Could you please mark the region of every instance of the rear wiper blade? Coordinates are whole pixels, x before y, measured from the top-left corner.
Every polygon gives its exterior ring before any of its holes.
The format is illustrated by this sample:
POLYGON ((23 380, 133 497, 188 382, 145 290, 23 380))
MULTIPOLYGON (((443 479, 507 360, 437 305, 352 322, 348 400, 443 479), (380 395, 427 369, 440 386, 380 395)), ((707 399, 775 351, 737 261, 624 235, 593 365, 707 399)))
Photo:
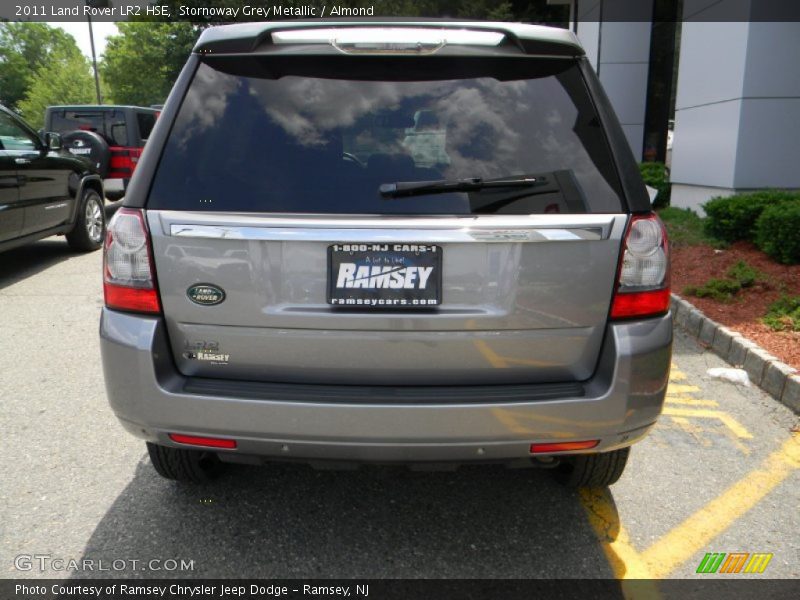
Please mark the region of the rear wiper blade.
POLYGON ((381 195, 385 198, 393 198, 442 193, 473 191, 491 188, 515 188, 530 187, 541 184, 546 183, 546 179, 542 177, 519 177, 488 180, 480 178, 471 178, 455 180, 420 181, 397 182, 381 184, 379 190, 381 195))

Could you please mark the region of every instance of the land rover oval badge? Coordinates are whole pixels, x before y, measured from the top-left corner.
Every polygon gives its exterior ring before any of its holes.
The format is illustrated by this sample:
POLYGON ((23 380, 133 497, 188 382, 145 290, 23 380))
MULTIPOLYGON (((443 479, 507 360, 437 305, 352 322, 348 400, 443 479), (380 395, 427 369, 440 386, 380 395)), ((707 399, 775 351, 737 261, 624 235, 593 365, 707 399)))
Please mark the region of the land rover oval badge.
POLYGON ((193 302, 200 305, 209 306, 217 305, 223 302, 226 296, 224 290, 217 286, 210 284, 196 284, 187 289, 187 297, 193 302))

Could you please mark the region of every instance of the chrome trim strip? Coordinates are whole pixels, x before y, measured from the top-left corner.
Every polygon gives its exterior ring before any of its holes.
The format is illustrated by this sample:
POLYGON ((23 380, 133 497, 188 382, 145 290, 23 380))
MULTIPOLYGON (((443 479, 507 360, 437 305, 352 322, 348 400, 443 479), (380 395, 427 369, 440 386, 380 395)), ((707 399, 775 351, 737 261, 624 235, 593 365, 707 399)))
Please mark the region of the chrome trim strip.
POLYGON ((392 241, 415 242, 472 242, 493 243, 559 241, 593 241, 610 238, 616 218, 626 219, 626 215, 544 215, 441 217, 323 217, 315 215, 260 216, 228 213, 192 213, 173 211, 156 211, 164 233, 173 237, 257 241, 310 241, 387 242, 392 241))

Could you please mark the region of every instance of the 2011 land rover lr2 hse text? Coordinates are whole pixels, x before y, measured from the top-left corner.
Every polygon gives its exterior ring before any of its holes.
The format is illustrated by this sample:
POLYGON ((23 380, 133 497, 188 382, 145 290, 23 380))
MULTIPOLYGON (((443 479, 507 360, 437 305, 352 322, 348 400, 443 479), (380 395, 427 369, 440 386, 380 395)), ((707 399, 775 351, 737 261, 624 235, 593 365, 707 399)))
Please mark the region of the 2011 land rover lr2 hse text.
POLYGON ((127 430, 146 440, 154 469, 167 478, 199 482, 215 476, 226 463, 277 460, 448 464, 490 462, 548 467, 566 485, 608 485, 620 478, 631 445, 643 437, 661 413, 670 367, 672 324, 669 312, 668 245, 620 126, 577 40, 570 31, 520 24, 429 21, 244 23, 204 31, 169 97, 105 240, 104 303, 100 331, 109 404, 127 430))

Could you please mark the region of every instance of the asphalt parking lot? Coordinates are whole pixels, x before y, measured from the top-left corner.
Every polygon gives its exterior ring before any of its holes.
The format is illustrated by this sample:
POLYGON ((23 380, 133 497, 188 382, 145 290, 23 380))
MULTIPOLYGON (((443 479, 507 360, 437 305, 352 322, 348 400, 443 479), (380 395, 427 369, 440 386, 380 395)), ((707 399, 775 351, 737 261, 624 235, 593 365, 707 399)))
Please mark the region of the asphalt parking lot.
POLYGON ((706 553, 772 553, 763 574, 734 574, 726 577, 800 577, 800 443, 797 416, 762 392, 707 378, 705 369, 725 364, 678 333, 666 412, 652 434, 634 449, 624 477, 608 490, 567 491, 551 481, 545 471, 472 467, 453 472, 418 472, 400 468, 367 468, 356 471, 315 471, 301 465, 235 468, 221 480, 207 487, 183 486, 160 479, 148 464, 144 444, 123 432, 106 404, 96 330, 102 301, 99 254, 73 255, 61 239, 53 238, 0 255, 0 375, 2 450, 2 485, 0 489, 0 577, 301 577, 467 577, 506 578, 551 577, 710 577, 694 573, 706 553), (125 561, 125 568, 102 571, 55 570, 53 560, 125 561), (190 563, 185 570, 171 570, 171 561, 190 563), (49 556, 20 563, 18 556, 49 556))

